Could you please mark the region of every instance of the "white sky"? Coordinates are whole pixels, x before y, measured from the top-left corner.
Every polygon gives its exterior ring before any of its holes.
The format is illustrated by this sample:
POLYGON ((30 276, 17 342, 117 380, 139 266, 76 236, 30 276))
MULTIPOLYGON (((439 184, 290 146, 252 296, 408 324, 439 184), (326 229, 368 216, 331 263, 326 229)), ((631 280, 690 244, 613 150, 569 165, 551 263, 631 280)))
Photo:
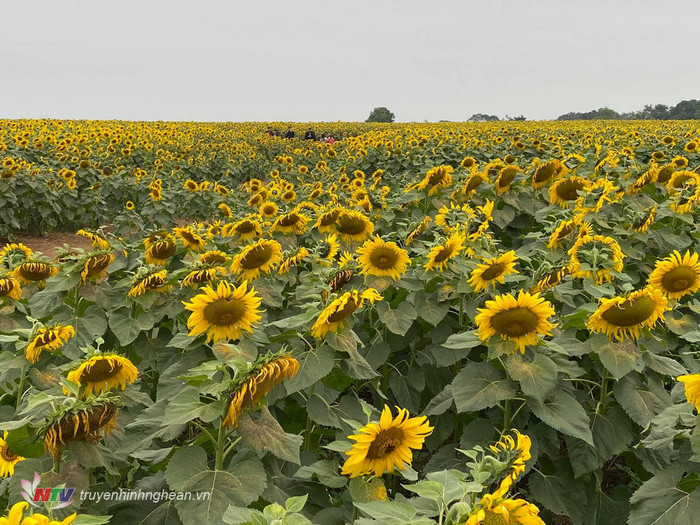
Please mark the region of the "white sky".
POLYGON ((40 117, 151 120, 246 121, 363 121, 374 106, 388 106, 400 121, 464 120, 474 113, 524 115, 530 119, 552 118, 569 111, 585 111, 607 105, 619 111, 637 110, 647 103, 674 104, 684 99, 700 98, 700 67, 698 51, 699 0, 396 0, 308 1, 158 0, 0 0, 0 118, 40 117))

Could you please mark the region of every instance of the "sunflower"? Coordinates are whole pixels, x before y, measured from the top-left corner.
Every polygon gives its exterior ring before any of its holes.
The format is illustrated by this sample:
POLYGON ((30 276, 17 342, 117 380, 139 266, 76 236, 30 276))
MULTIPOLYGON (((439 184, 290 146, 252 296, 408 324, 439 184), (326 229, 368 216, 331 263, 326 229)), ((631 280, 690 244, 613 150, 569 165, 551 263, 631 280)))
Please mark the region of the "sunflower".
POLYGON ((230 270, 233 274, 239 275, 239 278, 247 280, 253 280, 259 277, 261 272, 268 273, 282 261, 282 248, 278 241, 262 239, 257 242, 244 247, 240 253, 233 258, 230 270))
POLYGON ((184 246, 190 250, 198 252, 202 250, 206 244, 206 240, 195 231, 192 227, 189 226, 184 228, 180 227, 173 228, 173 234, 181 240, 184 246))
POLYGON ((517 258, 513 250, 494 258, 489 259, 478 265, 476 269, 472 271, 468 282, 474 289, 478 293, 486 290, 491 285, 495 286, 495 282, 504 283, 505 276, 514 273, 520 273, 515 269, 515 265, 517 258))
POLYGON ((533 188, 537 189, 543 187, 550 181, 563 175, 567 168, 557 159, 553 159, 546 162, 538 164, 532 178, 532 182, 533 188))
POLYGON ((342 289, 344 285, 350 281, 354 275, 355 271, 354 269, 343 269, 345 270, 340 270, 334 274, 334 276, 328 281, 327 286, 331 289, 322 291, 322 300, 325 302, 330 292, 331 293, 335 293, 342 289))
POLYGON ((211 267, 195 269, 189 272, 187 276, 184 277, 181 283, 181 286, 189 286, 193 288, 202 283, 209 282, 216 280, 218 275, 223 276, 227 275, 227 272, 225 268, 221 266, 211 266, 211 267))
MULTIPOLYGON (((82 396, 86 397, 92 394, 98 395, 104 391, 119 387, 124 391, 127 381, 130 385, 138 378, 138 370, 128 358, 113 354, 101 354, 90 358, 79 365, 78 368, 68 373, 67 380, 82 386, 82 396)), ((64 394, 68 393, 64 388, 64 394)))
POLYGON ((240 381, 233 391, 226 415, 222 423, 222 427, 237 427, 239 416, 246 410, 252 408, 276 386, 284 380, 293 378, 299 370, 300 364, 295 358, 287 354, 276 354, 259 359, 250 371, 240 381))
POLYGON ((299 265, 305 258, 309 256, 309 251, 305 247, 301 247, 294 255, 289 257, 283 261, 278 270, 278 274, 281 275, 288 273, 292 267, 299 265))
POLYGON ((414 242, 416 238, 424 233, 427 229, 432 219, 428 216, 425 216, 420 222, 409 234, 406 238, 404 245, 408 246, 414 242))
POLYGON ((467 240, 470 242, 474 242, 482 236, 486 234, 486 239, 491 237, 486 233, 493 217, 492 215, 495 203, 494 201, 487 199, 485 204, 482 206, 477 206, 476 211, 476 216, 467 227, 467 240))
POLYGON ((58 271, 57 267, 47 262, 30 260, 21 264, 15 268, 14 275, 19 281, 25 284, 36 282, 42 288, 45 280, 55 275, 58 271))
POLYGON ((521 434, 518 430, 512 429, 515 436, 505 435, 494 445, 490 445, 489 448, 498 455, 499 460, 508 463, 510 470, 508 474, 501 482, 498 492, 504 494, 508 492, 518 478, 525 470, 525 463, 531 459, 531 440, 527 435, 521 434))
POLYGON ((59 522, 51 519, 50 517, 40 513, 32 512, 31 516, 23 517, 23 511, 29 507, 29 503, 23 501, 13 505, 10 510, 7 518, 0 517, 0 525, 68 525, 72 523, 77 516, 77 512, 75 512, 59 522))
POLYGON ((13 277, 7 275, 0 278, 0 298, 4 297, 8 297, 14 300, 18 300, 21 298, 22 292, 21 286, 19 281, 13 277))
POLYGON ((687 167, 689 163, 688 159, 682 156, 676 156, 671 161, 674 166, 678 169, 683 169, 687 167))
POLYGON ((195 192, 199 189, 199 185, 195 181, 191 179, 187 179, 183 184, 184 188, 191 192, 195 192))
POLYGON ((256 193, 247 201, 247 205, 251 207, 256 207, 258 206, 265 200, 262 194, 258 193, 256 193))
POLYGON ((466 179, 462 186, 461 191, 465 196, 475 191, 480 185, 488 180, 488 174, 485 172, 474 172, 466 179))
POLYGON ((165 280, 168 274, 167 270, 160 270, 148 274, 141 278, 137 278, 134 282, 135 284, 132 286, 127 295, 133 298, 141 295, 149 290, 161 293, 167 292, 172 289, 172 285, 166 285, 165 280))
POLYGON ((678 251, 674 251, 669 257, 657 262, 655 268, 650 275, 648 281, 649 285, 661 291, 667 297, 671 299, 678 299, 683 296, 697 292, 700 288, 700 265, 698 253, 688 251, 682 256, 678 251))
POLYGON ((521 499, 504 498, 502 493, 498 491, 493 494, 486 494, 474 508, 467 519, 464 525, 546 525, 544 521, 538 516, 539 510, 537 506, 521 499))
POLYGON ((469 156, 465 156, 460 163, 460 167, 464 168, 469 169, 473 168, 476 164, 476 160, 473 157, 469 156))
POLYGON ((700 374, 685 374, 677 377, 677 381, 684 383, 684 390, 687 401, 695 406, 696 410, 700 412, 700 374))
POLYGON ((466 224, 475 218, 476 214, 472 208, 467 204, 455 206, 451 201, 449 209, 446 204, 438 210, 438 213, 435 218, 435 224, 442 227, 443 231, 449 232, 465 228, 466 224))
POLYGON ((374 225, 362 212, 356 211, 342 210, 338 216, 335 225, 336 231, 341 234, 344 240, 348 242, 352 241, 363 242, 372 236, 374 229, 374 225))
POLYGON ((414 185, 408 189, 417 189, 422 191, 428 189, 428 195, 430 196, 434 195, 442 188, 448 187, 452 182, 452 175, 454 168, 448 165, 441 165, 429 170, 421 181, 414 185))
POLYGON ((318 339, 323 339, 330 332, 336 333, 345 326, 345 320, 364 305, 365 299, 372 304, 378 300, 382 300, 382 296, 372 287, 362 292, 354 290, 345 293, 341 296, 330 303, 321 313, 313 325, 311 331, 312 335, 318 339))
POLYGON ((4 478, 11 477, 14 473, 14 468, 17 463, 24 460, 25 458, 13 452, 8 446, 6 441, 8 432, 4 430, 3 438, 0 438, 0 478, 4 478))
POLYGON ((230 258, 227 254, 222 251, 218 250, 210 250, 199 256, 199 261, 204 264, 214 265, 215 264, 224 264, 228 262, 230 258))
POLYGON ((271 218, 277 215, 278 211, 278 205, 271 201, 265 201, 260 205, 259 209, 259 213, 262 217, 267 218, 271 218))
POLYGON ((509 165, 500 169, 499 173, 496 180, 495 185, 496 193, 500 194, 504 193, 510 189, 510 185, 517 175, 522 169, 515 165, 509 165))
POLYGON ((220 203, 217 208, 221 211, 223 216, 227 218, 231 218, 233 216, 233 212, 232 212, 230 207, 225 203, 220 203))
POLYGON ((207 342, 214 342, 224 339, 239 339, 244 331, 252 332, 253 324, 259 323, 262 318, 258 309, 262 300, 253 287, 248 290, 248 282, 245 281, 237 287, 233 287, 226 281, 221 281, 216 289, 211 285, 204 286, 199 294, 194 297, 190 303, 183 302, 186 309, 192 312, 188 318, 187 325, 190 330, 189 335, 196 336, 207 332, 207 342))
POLYGON ((81 273, 81 282, 84 283, 90 278, 98 279, 114 260, 114 255, 108 252, 91 255, 87 258, 83 264, 83 267, 81 273))
POLYGON ((134 202, 129 200, 125 204, 125 208, 127 211, 131 211, 134 210, 135 206, 134 202))
POLYGON ((228 224, 223 227, 221 234, 226 237, 231 237, 235 235, 239 236, 240 240, 250 240, 262 235, 262 227, 259 221, 252 218, 246 218, 232 224, 228 224))
POLYGON ((587 328, 591 331, 607 334, 609 338, 621 340, 626 337, 637 339, 645 327, 652 328, 656 322, 669 308, 662 291, 651 287, 634 292, 627 297, 601 298, 597 309, 590 317, 587 323, 587 328))
POLYGON ((658 210, 658 207, 655 205, 646 212, 639 220, 632 224, 632 228, 635 232, 642 233, 646 233, 651 225, 654 221, 658 210))
POLYGON ((557 181, 549 189, 549 196, 551 204, 557 204, 563 209, 568 208, 571 202, 579 198, 579 192, 584 192, 591 188, 591 183, 582 177, 576 176, 571 177, 557 181))
POLYGON ((101 236, 95 233, 81 229, 76 232, 76 236, 77 235, 84 237, 88 239, 92 242, 93 247, 102 250, 109 250, 110 246, 108 242, 101 236))
POLYGON ((611 270, 618 272, 622 272, 625 255, 616 241, 610 237, 606 236, 585 234, 580 236, 568 253, 571 257, 570 266, 572 275, 577 278, 589 278, 594 279, 596 284, 612 280, 611 270), (583 266, 581 258, 585 264, 583 266))
POLYGON ((173 255, 177 248, 174 238, 169 234, 164 234, 166 235, 155 238, 159 240, 151 239, 146 239, 145 244, 146 244, 145 259, 148 264, 161 265, 165 265, 167 259, 173 255))
POLYGON ((550 335, 555 325, 547 320, 556 313, 550 303, 536 293, 532 294, 520 291, 517 298, 510 294, 496 296, 494 300, 486 301, 485 308, 481 309, 475 319, 478 329, 479 338, 485 342, 497 333, 503 340, 515 342, 518 350, 523 354, 527 345, 536 345, 542 335, 550 335))
POLYGON ((25 352, 25 356, 28 361, 33 364, 37 362, 42 351, 52 351, 57 349, 64 345, 68 340, 76 334, 74 327, 70 325, 56 325, 49 328, 41 328, 37 330, 33 338, 26 348, 25 352))
POLYGON ((420 450, 426 438, 432 433, 433 429, 429 424, 426 416, 410 417, 407 410, 397 407, 398 415, 393 419, 389 406, 385 405, 378 422, 372 422, 359 429, 355 435, 351 435, 347 438, 355 442, 347 453, 348 458, 343 465, 341 473, 352 478, 372 473, 376 476, 394 472, 395 468, 401 470, 412 464, 412 449, 420 450))
POLYGON ((11 243, 5 244, 0 253, 0 263, 9 258, 15 255, 21 255, 23 261, 24 260, 29 259, 33 253, 31 249, 22 243, 11 243))
POLYGON ((406 251, 400 248, 393 242, 385 242, 377 235, 374 240, 368 240, 361 247, 356 250, 360 267, 360 273, 364 275, 372 275, 382 277, 389 277, 393 280, 399 279, 406 271, 407 266, 411 261, 406 251))
POLYGON ((656 177, 656 181, 662 184, 666 184, 671 178, 676 169, 675 165, 671 163, 672 164, 667 164, 658 169, 656 177))
POLYGON ((424 266, 425 270, 430 271, 436 269, 442 272, 446 267, 449 261, 460 253, 464 248, 466 237, 464 233, 458 231, 453 233, 443 244, 433 247, 430 251, 427 257, 428 261, 424 266))
POLYGON ((561 283, 566 276, 571 274, 570 268, 568 265, 552 271, 540 278, 535 286, 530 291, 532 294, 537 292, 541 293, 554 287, 561 283))
POLYGON ((304 214, 293 211, 288 213, 287 213, 280 216, 276 219, 271 228, 272 231, 278 231, 282 233, 301 235, 306 231, 308 223, 310 219, 304 214))

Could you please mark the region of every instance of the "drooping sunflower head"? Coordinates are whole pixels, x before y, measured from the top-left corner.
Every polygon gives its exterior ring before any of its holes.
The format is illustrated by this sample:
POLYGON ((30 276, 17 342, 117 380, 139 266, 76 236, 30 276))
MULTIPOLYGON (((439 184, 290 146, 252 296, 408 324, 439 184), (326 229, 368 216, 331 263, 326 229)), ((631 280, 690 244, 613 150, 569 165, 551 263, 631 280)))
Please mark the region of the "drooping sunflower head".
MULTIPOLYGON (((74 370, 68 373, 67 379, 81 386, 81 396, 86 397, 94 393, 98 395, 105 391, 111 390, 118 387, 124 390, 126 383, 132 384, 138 378, 138 370, 128 358, 111 353, 106 353, 93 356, 83 362, 74 370)), ((64 388, 64 395, 68 393, 64 388)))
POLYGON ((385 242, 378 236, 373 240, 366 241, 356 252, 359 255, 358 260, 361 274, 372 275, 382 277, 389 277, 393 280, 400 278, 405 272, 410 260, 408 253, 393 242, 385 242))
POLYGON ((581 219, 579 215, 575 215, 572 219, 563 221, 555 228, 554 232, 550 235, 548 245, 547 243, 547 248, 552 249, 558 248, 563 240, 578 228, 581 223, 581 219))
POLYGON ((171 257, 175 252, 177 248, 175 240, 171 235, 166 233, 165 235, 146 238, 145 245, 146 243, 145 259, 148 264, 160 265, 164 265, 169 257, 171 257))
POLYGON ((312 227, 323 233, 335 232, 335 223, 343 209, 339 207, 333 207, 317 214, 317 220, 312 227))
POLYGON ((197 252, 203 250, 206 244, 206 240, 190 226, 185 227, 179 227, 173 228, 173 232, 176 237, 180 239, 184 246, 188 248, 189 250, 197 252))
POLYGON ((110 246, 107 240, 103 236, 98 233, 81 229, 76 232, 76 236, 77 235, 84 237, 88 239, 92 242, 93 247, 102 250, 109 250, 110 246))
POLYGON ((300 365, 296 358, 288 354, 278 353, 259 358, 248 373, 234 386, 226 415, 222 423, 222 427, 236 427, 240 416, 244 411, 252 408, 276 386, 286 379, 292 379, 299 371, 300 365))
MULTIPOLYGON (((14 473, 15 465, 19 462, 24 460, 25 458, 17 454, 10 449, 6 441, 8 432, 4 431, 3 438, 0 438, 0 478, 4 478, 11 477, 14 473)), ((0 523, 2 523, 2 518, 0 518, 0 523)))
POLYGON ((477 293, 487 290, 489 286, 495 287, 496 283, 505 283, 505 276, 518 272, 515 268, 515 264, 517 260, 516 253, 512 250, 494 258, 489 259, 478 265, 476 269, 472 271, 470 278, 468 282, 475 290, 477 293))
POLYGON ((278 231, 282 233, 300 235, 306 231, 308 223, 310 219, 306 215, 295 211, 293 211, 279 216, 272 225, 272 231, 278 231))
POLYGON ((415 188, 422 191, 427 189, 429 196, 435 195, 440 189, 448 187, 452 182, 452 175, 454 168, 448 165, 442 165, 431 169, 427 172, 423 179, 415 185, 415 188))
POLYGON ((368 301, 372 304, 378 300, 382 300, 382 296, 374 288, 370 288, 361 292, 357 290, 346 292, 326 306, 319 316, 312 327, 311 332, 314 337, 318 339, 322 339, 330 332, 336 333, 344 327, 348 318, 364 305, 364 300, 368 301))
POLYGON ((591 331, 605 334, 612 339, 621 340, 627 337, 637 339, 641 334, 644 328, 652 328, 660 317, 669 309, 666 299, 661 290, 650 287, 634 292, 626 297, 601 298, 597 309, 590 317, 587 323, 587 328, 591 331))
POLYGON ((657 262, 655 268, 649 276, 649 285, 659 290, 667 297, 671 299, 678 299, 683 296, 697 292, 700 288, 700 256, 696 253, 692 253, 688 251, 682 256, 678 251, 674 251, 670 256, 657 262))
POLYGON ((142 274, 137 274, 134 280, 134 283, 127 295, 132 298, 140 296, 148 291, 152 291, 160 293, 164 293, 169 291, 172 289, 172 285, 166 284, 166 279, 168 274, 168 270, 157 270, 142 274))
POLYGON ((42 351, 52 351, 61 347, 72 337, 76 334, 74 327, 70 325, 55 325, 52 327, 39 328, 34 334, 25 351, 25 356, 28 361, 33 364, 37 362, 42 351))
POLYGON ((14 300, 20 300, 22 293, 21 285, 19 281, 10 275, 0 275, 0 299, 4 297, 8 297, 14 300))
POLYGON ((539 279, 534 287, 530 289, 530 293, 542 293, 556 286, 562 282, 564 278, 571 273, 570 267, 568 265, 549 272, 539 279))
POLYGON ((610 271, 621 272, 623 268, 623 260, 625 256, 617 242, 610 237, 598 235, 581 235, 568 253, 571 257, 570 264, 572 275, 577 278, 591 278, 598 284, 607 281, 611 281, 613 277, 610 271))
POLYGON ((231 258, 224 252, 220 250, 210 250, 199 256, 200 263, 207 265, 219 265, 226 264, 231 258))
POLYGON ((104 251, 91 254, 84 260, 81 272, 81 282, 84 283, 89 279, 98 279, 104 273, 115 258, 113 253, 104 251))
POLYGON ((450 260, 457 256, 464 249, 465 245, 466 237, 464 233, 458 231, 451 234, 447 239, 444 244, 435 246, 431 249, 427 257, 428 261, 424 266, 425 270, 430 271, 436 269, 441 272, 445 269, 450 260))
POLYGON ((420 451, 426 438, 432 433, 433 429, 429 424, 426 416, 410 417, 407 410, 397 407, 398 412, 397 417, 393 418, 389 407, 385 405, 378 422, 372 422, 359 429, 355 435, 348 436, 348 439, 355 441, 352 447, 346 454, 348 458, 343 465, 341 473, 352 478, 372 473, 376 476, 394 472, 394 469, 402 470, 411 465, 413 457, 411 449, 420 451))
POLYGON ((501 481, 499 488, 499 492, 504 494, 508 492, 518 478, 525 470, 525 463, 531 459, 531 440, 527 435, 521 434, 518 430, 512 429, 513 436, 506 434, 494 445, 489 446, 490 450, 495 453, 500 461, 508 464, 508 471, 505 477, 501 481))
POLYGON ((503 340, 514 342, 520 352, 524 353, 526 346, 538 344, 541 336, 550 335, 555 325, 548 320, 555 312, 551 304, 536 293, 532 294, 520 291, 517 298, 510 294, 496 296, 494 300, 487 301, 484 309, 478 309, 479 313, 475 319, 478 329, 479 338, 485 342, 495 335, 499 335, 503 340))
POLYGON ((515 165, 508 165, 502 168, 501 168, 496 179, 495 185, 496 191, 499 195, 509 190, 511 184, 517 175, 522 172, 522 169, 515 165))
POLYGON ((568 178, 557 181, 549 188, 549 196, 551 204, 557 204, 563 209, 567 208, 575 201, 579 198, 579 192, 585 192, 591 187, 591 183, 587 180, 581 177, 575 175, 568 178))
POLYGON ((342 210, 334 224, 337 232, 342 236, 345 241, 349 242, 351 241, 362 242, 370 238, 374 230, 374 224, 366 217, 364 213, 357 211, 342 210))
POLYGON ((278 241, 262 239, 257 242, 244 247, 233 259, 230 269, 232 273, 238 275, 240 279, 253 280, 259 277, 260 273, 268 273, 282 261, 282 248, 278 241))
POLYGON ((637 220, 632 224, 632 229, 636 232, 643 233, 647 232, 649 228, 654 221, 659 207, 655 205, 648 210, 637 220))
POLYGON ((487 172, 473 172, 465 181, 462 186, 461 191, 462 194, 467 195, 472 194, 470 193, 475 192, 478 187, 489 179, 487 172))
POLYGON ((289 272, 291 268, 301 264, 302 261, 310 255, 308 250, 304 247, 300 247, 295 254, 285 259, 280 266, 278 270, 278 275, 283 275, 289 272))
POLYGON ((550 181, 559 177, 565 173, 566 169, 565 165, 561 163, 558 159, 553 159, 546 162, 538 164, 533 175, 532 180, 533 188, 537 189, 542 187, 549 183, 550 181))
POLYGON ((418 224, 409 234, 406 238, 404 245, 407 246, 411 245, 415 240, 427 230, 431 220, 430 216, 425 216, 418 224))
POLYGON ((27 284, 35 282, 41 287, 43 286, 45 280, 53 276, 58 272, 58 268, 49 262, 37 260, 30 260, 20 264, 14 270, 14 277, 23 283, 27 284))
POLYGON ((224 339, 239 339, 246 332, 252 332, 254 324, 259 323, 262 318, 258 309, 262 300, 253 287, 248 288, 248 282, 244 281, 237 287, 233 287, 226 281, 221 281, 215 289, 212 285, 204 286, 199 294, 192 298, 190 303, 183 302, 186 309, 192 312, 188 319, 187 325, 190 330, 189 335, 196 336, 207 332, 207 342, 214 342, 224 339))

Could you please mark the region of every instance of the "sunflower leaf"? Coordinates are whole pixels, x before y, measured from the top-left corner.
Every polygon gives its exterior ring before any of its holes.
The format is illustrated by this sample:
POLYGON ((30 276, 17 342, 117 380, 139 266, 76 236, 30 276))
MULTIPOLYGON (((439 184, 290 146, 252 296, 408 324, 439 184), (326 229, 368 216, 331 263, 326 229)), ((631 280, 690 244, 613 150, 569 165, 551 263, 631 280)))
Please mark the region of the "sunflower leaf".
POLYGON ((260 417, 254 420, 247 412, 242 413, 239 419, 239 431, 243 441, 255 451, 267 450, 279 458, 293 463, 300 464, 300 448, 304 438, 299 435, 285 433, 281 426, 265 406, 260 410, 260 417))
POLYGON ((475 412, 490 407, 503 400, 515 397, 516 393, 516 383, 506 378, 488 362, 471 362, 461 370, 451 383, 451 389, 458 412, 475 412))
POLYGON ((675 464, 666 468, 644 483, 633 495, 630 501, 631 507, 629 522, 638 525, 660 525, 664 524, 685 525, 695 525, 700 511, 700 491, 694 489, 689 493, 679 488, 688 468, 686 464, 675 464))
POLYGON ((551 396, 542 402, 535 398, 528 397, 527 402, 528 406, 538 418, 551 427, 567 435, 581 439, 590 445, 594 446, 593 438, 590 427, 590 421, 587 413, 578 401, 573 397, 562 390, 554 390, 551 396))

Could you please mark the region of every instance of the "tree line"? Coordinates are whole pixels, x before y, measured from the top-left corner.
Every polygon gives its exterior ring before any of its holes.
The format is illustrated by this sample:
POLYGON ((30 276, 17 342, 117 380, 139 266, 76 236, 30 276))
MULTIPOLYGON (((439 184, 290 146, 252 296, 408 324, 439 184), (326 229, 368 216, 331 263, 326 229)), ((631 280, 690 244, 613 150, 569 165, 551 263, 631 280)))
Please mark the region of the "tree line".
POLYGON ((620 120, 635 120, 639 119, 662 120, 679 120, 700 119, 700 100, 693 99, 679 102, 677 105, 671 107, 663 104, 649 105, 645 105, 643 109, 638 111, 619 113, 612 109, 605 107, 586 112, 571 112, 559 116, 556 120, 595 120, 599 119, 620 120))

